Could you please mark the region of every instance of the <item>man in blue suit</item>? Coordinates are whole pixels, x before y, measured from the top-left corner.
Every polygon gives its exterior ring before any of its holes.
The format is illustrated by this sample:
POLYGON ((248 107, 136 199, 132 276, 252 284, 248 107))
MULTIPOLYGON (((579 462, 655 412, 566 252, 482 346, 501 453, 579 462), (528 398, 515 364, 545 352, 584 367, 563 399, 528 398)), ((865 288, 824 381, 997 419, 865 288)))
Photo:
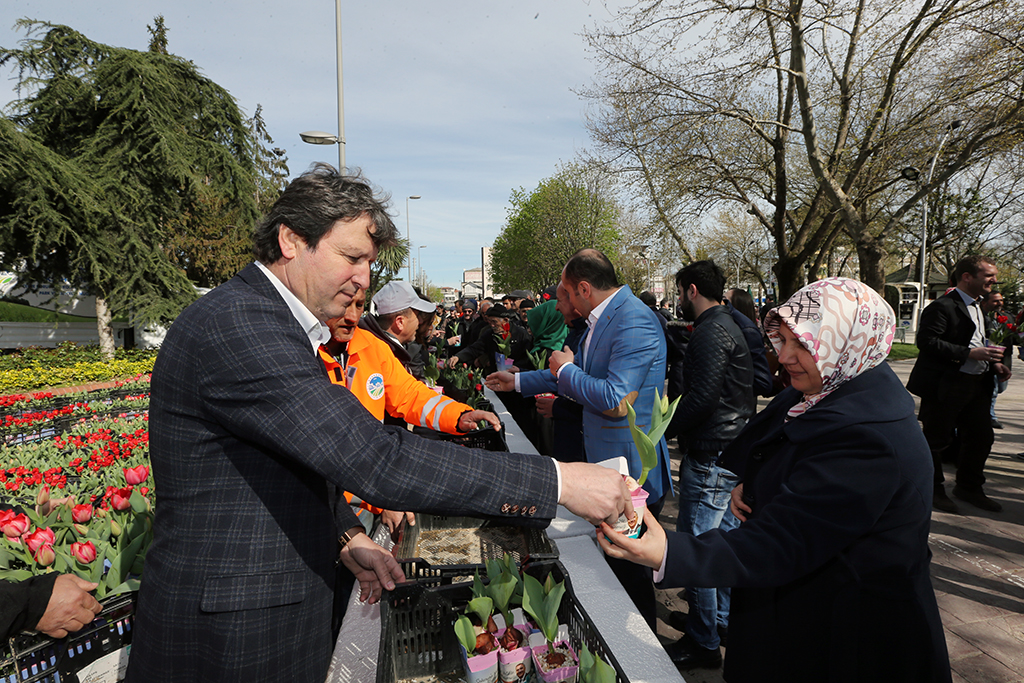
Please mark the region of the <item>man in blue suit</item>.
POLYGON ((542 527, 556 514, 556 501, 592 521, 633 513, 619 476, 587 463, 559 463, 534 455, 497 454, 422 439, 400 428, 382 426, 345 387, 330 383, 317 351, 330 336, 325 321, 341 315, 359 289, 369 287, 370 266, 380 248, 396 241, 397 233, 384 205, 364 179, 340 175, 328 165, 318 165, 292 182, 254 233, 257 261, 186 309, 169 330, 153 372, 150 417, 152 465, 159 492, 153 542, 147 554, 127 681, 324 681, 332 653, 331 620, 336 561, 340 560, 357 576, 364 599, 374 602, 402 576, 391 556, 367 538, 352 511, 344 511, 337 527, 328 498, 328 481, 384 508, 461 515, 478 515, 542 527))
MULTIPOLYGON (((666 341, 656 314, 633 294, 628 286, 618 284, 612 262, 596 249, 583 249, 570 258, 563 270, 561 281, 575 310, 588 319, 589 330, 581 345, 582 351, 578 356, 566 348, 552 353, 549 359, 549 369, 514 374, 499 372, 487 377, 488 386, 494 389, 521 391, 525 397, 552 391, 572 399, 583 405, 583 432, 586 457, 590 463, 621 456, 626 458, 631 476, 638 479, 641 473, 641 463, 628 426, 626 402, 633 404, 638 427, 649 427, 656 391, 663 392, 666 363, 666 341)), ((644 488, 649 492, 648 507, 656 515, 662 508, 664 495, 672 493, 670 467, 666 443, 662 438, 657 445, 658 463, 649 473, 644 488)), ((648 580, 642 588, 642 596, 634 594, 641 582, 635 575, 636 569, 610 561, 620 580, 650 624, 655 626, 653 588, 648 580), (622 575, 632 571, 632 578, 622 575)))

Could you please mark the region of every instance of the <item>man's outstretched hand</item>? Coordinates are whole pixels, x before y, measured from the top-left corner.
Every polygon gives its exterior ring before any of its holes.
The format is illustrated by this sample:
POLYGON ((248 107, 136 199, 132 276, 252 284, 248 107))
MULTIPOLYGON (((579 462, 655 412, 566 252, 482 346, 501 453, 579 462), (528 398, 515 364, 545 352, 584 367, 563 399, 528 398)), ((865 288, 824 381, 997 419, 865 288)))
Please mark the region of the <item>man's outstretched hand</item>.
POLYGON ((622 477, 617 471, 596 464, 573 462, 575 463, 559 463, 562 481, 562 494, 559 502, 572 512, 597 526, 603 521, 613 526, 623 513, 627 519, 632 519, 635 514, 631 501, 631 496, 622 477))

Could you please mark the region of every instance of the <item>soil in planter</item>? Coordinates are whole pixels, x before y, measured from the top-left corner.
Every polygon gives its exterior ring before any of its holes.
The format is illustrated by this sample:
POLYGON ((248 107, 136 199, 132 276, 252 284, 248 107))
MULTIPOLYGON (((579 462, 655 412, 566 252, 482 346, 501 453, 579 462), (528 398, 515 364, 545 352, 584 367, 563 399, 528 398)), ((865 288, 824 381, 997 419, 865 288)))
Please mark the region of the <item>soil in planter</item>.
POLYGON ((537 656, 542 671, 547 672, 556 669, 571 666, 575 666, 577 663, 568 647, 564 645, 558 645, 554 647, 554 652, 545 651, 537 656))
POLYGON ((463 671, 442 674, 422 676, 413 678, 401 679, 401 683, 466 683, 466 677, 463 671))
POLYGON ((461 528, 426 530, 420 532, 413 556, 421 558, 433 564, 449 565, 454 564, 482 564, 489 558, 499 558, 506 552, 522 557, 528 554, 527 540, 522 530, 511 527, 486 527, 470 529, 461 528))

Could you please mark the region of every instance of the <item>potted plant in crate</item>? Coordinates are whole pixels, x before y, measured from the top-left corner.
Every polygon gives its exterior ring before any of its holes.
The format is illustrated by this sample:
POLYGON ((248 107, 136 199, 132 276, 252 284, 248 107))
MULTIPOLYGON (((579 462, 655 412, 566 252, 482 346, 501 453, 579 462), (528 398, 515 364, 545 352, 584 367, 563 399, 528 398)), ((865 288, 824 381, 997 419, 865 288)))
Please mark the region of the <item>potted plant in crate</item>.
POLYGON ((564 582, 555 582, 550 573, 543 586, 535 577, 525 574, 524 581, 523 609, 532 616, 541 633, 531 634, 530 640, 533 662, 541 679, 546 683, 574 680, 578 671, 578 659, 567 640, 567 628, 559 625, 557 613, 565 590, 564 582))
MULTIPOLYGON (((503 561, 493 559, 487 560, 487 572, 489 580, 486 590, 493 601, 498 614, 495 619, 498 628, 496 634, 500 647, 498 654, 500 680, 506 683, 525 680, 533 670, 530 648, 528 644, 529 627, 521 609, 509 609, 510 603, 520 583, 519 573, 510 555, 506 553, 503 561)), ((478 574, 474 581, 479 581, 478 574)))
POLYGON ((497 627, 492 617, 493 603, 490 597, 480 596, 471 600, 467 606, 467 612, 470 616, 460 614, 454 626, 457 638, 460 644, 466 674, 468 683, 496 683, 498 674, 498 642, 494 634, 497 627))
POLYGON ((580 663, 579 667, 580 683, 615 683, 616 677, 615 669, 601 658, 590 652, 586 644, 582 644, 580 650, 579 657, 580 663))
POLYGON ((631 403, 626 402, 627 418, 633 440, 641 460, 642 468, 640 477, 636 481, 626 476, 626 482, 631 494, 635 515, 633 519, 627 520, 623 519, 615 526, 615 530, 634 538, 639 537, 643 514, 648 494, 642 487, 649 473, 658 463, 657 446, 671 422, 681 397, 670 404, 667 396, 661 397, 655 388, 655 399, 652 409, 650 429, 646 432, 636 425, 636 414, 631 403))

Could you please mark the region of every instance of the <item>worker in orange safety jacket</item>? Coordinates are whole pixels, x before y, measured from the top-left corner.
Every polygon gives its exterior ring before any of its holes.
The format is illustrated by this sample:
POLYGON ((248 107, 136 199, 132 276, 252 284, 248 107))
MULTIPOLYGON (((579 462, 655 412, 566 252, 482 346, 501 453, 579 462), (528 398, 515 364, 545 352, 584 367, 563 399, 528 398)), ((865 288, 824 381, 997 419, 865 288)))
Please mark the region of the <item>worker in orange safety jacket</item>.
MULTIPOLYGON (((388 345, 370 332, 359 327, 358 323, 365 307, 366 291, 362 290, 352 299, 343 317, 327 320, 333 338, 318 350, 331 382, 348 387, 364 407, 379 420, 383 421, 385 413, 404 419, 407 423, 452 434, 476 430, 480 421, 485 421, 500 430, 500 421, 493 413, 476 409, 440 394, 413 377, 395 356, 388 345)), ((384 523, 393 531, 402 518, 403 513, 390 513, 364 502, 360 506, 376 514, 385 514, 384 523)), ((406 518, 412 523, 411 513, 405 513, 406 518)), ((351 493, 345 492, 346 498, 351 502, 351 493)))

